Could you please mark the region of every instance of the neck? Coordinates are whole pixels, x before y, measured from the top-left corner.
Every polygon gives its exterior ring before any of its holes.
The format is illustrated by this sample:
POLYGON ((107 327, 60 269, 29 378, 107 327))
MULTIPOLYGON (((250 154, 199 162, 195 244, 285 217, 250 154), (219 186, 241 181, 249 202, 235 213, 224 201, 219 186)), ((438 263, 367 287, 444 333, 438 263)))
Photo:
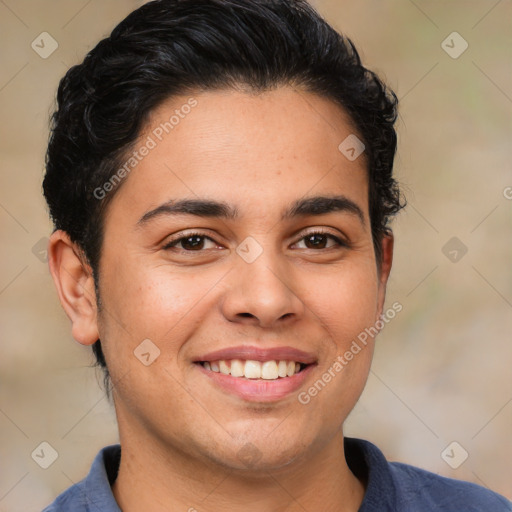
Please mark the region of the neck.
POLYGON ((128 436, 120 430, 122 453, 118 476, 112 488, 115 497, 123 512, 133 512, 142 510, 161 511, 217 512, 242 509, 246 512, 258 512, 262 510, 294 512, 310 510, 357 512, 364 496, 364 485, 352 474, 346 462, 343 446, 343 436, 342 431, 320 451, 277 469, 247 472, 222 466, 205 458, 199 460, 171 447, 163 445, 150 439, 128 436))

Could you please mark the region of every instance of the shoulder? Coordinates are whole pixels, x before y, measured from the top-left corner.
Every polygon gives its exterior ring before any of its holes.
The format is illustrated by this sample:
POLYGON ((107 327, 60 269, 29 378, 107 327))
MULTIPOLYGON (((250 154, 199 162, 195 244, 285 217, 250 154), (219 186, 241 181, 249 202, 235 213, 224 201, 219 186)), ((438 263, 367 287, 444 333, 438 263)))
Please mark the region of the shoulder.
POLYGON ((84 480, 70 487, 60 494, 55 500, 55 501, 45 508, 42 512, 61 512, 73 510, 74 511, 86 511, 87 503, 86 503, 84 486, 85 480, 84 480))
POLYGON ((119 463, 121 450, 120 445, 112 445, 106 447, 99 451, 93 462, 89 473, 86 478, 68 488, 57 497, 54 502, 44 509, 42 512, 95 512, 100 510, 103 512, 120 512, 111 490, 111 483, 116 479, 119 463))
POLYGON ((512 512, 512 503, 504 497, 486 488, 473 483, 444 477, 411 465, 391 461, 389 465, 392 476, 398 491, 399 498, 403 506, 419 503, 427 510, 457 511, 462 510, 466 512, 479 511, 512 512))
POLYGON ((438 512, 512 512, 512 503, 504 497, 484 487, 471 483, 441 476, 414 466, 397 462, 388 462, 379 448, 368 441, 354 438, 345 438, 345 455, 350 468, 358 476, 367 481, 366 490, 360 512, 430 512, 434 510, 438 512))

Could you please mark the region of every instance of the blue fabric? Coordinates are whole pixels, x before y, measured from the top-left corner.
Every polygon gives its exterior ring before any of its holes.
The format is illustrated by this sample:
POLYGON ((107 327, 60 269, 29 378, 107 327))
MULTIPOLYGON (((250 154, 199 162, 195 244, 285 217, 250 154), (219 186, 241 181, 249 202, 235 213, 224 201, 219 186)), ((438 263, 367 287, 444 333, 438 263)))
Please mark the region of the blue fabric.
MULTIPOLYGON (((364 500, 358 512, 512 512, 512 503, 504 497, 478 485, 448 478, 405 464, 387 461, 381 451, 370 442, 353 438, 345 438, 345 446, 346 458, 350 468, 358 476, 368 481, 364 500)), ((121 452, 120 445, 112 445, 104 448, 98 453, 86 478, 65 491, 48 507, 42 512, 122 512, 115 500, 110 487, 117 476, 121 452)))
POLYGON ((111 490, 111 485, 115 480, 119 466, 121 450, 119 444, 105 447, 98 453, 93 462, 89 473, 87 477, 81 481, 75 484, 58 496, 54 502, 43 510, 43 512, 121 512, 111 490))

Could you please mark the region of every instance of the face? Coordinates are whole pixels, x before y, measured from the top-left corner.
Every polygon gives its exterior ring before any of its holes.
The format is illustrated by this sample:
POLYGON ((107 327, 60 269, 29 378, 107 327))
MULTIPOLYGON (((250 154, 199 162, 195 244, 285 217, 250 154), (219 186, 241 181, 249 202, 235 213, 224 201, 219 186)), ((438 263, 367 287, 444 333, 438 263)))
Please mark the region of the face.
POLYGON ((373 347, 371 341, 348 361, 344 356, 363 329, 374 325, 381 312, 391 255, 389 239, 384 241, 384 264, 379 274, 375 258, 368 209, 368 188, 364 154, 352 162, 337 149, 341 142, 355 131, 343 110, 327 99, 285 87, 258 95, 231 91, 207 92, 191 96, 174 97, 154 111, 137 147, 152 146, 123 181, 107 210, 99 275, 102 307, 95 321, 114 385, 114 397, 121 435, 137 437, 162 448, 231 467, 277 468, 326 449, 341 432, 341 426, 360 395, 368 375, 373 347), (161 128, 178 109, 179 114, 167 132, 161 128), (340 355, 344 359, 343 370, 332 366, 340 355), (311 393, 307 392, 320 379, 325 383, 311 393))

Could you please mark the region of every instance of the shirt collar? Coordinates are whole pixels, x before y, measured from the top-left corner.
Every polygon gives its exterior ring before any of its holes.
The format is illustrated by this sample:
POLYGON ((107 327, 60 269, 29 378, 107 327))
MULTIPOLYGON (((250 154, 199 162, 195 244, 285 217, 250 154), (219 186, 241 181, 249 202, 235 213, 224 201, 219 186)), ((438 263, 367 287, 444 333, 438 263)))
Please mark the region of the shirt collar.
POLYGON ((345 437, 344 444, 345 456, 349 467, 356 476, 366 482, 366 489, 363 501, 358 512, 382 512, 382 510, 395 510, 397 501, 396 489, 390 469, 389 463, 378 447, 367 441, 360 439, 345 437))
POLYGON ((94 460, 89 473, 85 481, 85 491, 89 508, 91 512, 121 512, 112 492, 111 486, 115 481, 119 467, 121 452, 121 446, 118 444, 105 447, 98 453, 94 460))

